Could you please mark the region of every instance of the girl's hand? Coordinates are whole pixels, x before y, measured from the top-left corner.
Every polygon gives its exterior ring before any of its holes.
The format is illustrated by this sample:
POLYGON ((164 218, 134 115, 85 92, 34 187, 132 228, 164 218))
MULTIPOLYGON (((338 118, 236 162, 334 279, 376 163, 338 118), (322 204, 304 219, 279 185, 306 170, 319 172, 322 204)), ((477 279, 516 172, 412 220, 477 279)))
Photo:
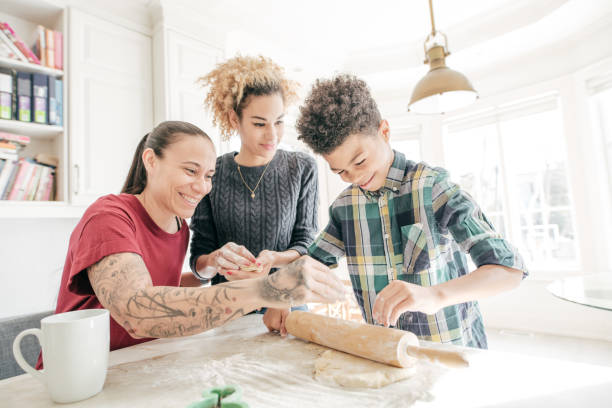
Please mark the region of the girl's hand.
POLYGON ((416 311, 428 314, 435 314, 441 307, 440 295, 438 291, 435 287, 425 287, 398 280, 394 280, 377 295, 373 310, 373 317, 377 322, 386 326, 395 325, 400 315, 407 311, 416 311))

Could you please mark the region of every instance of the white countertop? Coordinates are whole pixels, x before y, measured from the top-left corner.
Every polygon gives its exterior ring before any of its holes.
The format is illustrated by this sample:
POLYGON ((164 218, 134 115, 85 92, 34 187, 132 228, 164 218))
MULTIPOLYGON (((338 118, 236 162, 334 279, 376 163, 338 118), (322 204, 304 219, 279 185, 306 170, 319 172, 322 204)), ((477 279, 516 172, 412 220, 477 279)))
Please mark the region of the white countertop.
POLYGON ((576 303, 601 309, 612 311, 612 273, 600 273, 598 274, 591 274, 560 279, 553 282, 548 286, 548 290, 557 297, 576 303))
MULTIPOLYGON (((103 391, 90 399, 65 406, 76 407, 184 407, 197 400, 204 388, 227 384, 239 384, 243 387, 244 399, 252 407, 391 407, 410 406, 431 408, 438 407, 544 407, 609 407, 612 394, 612 367, 608 367, 488 351, 477 351, 471 354, 471 367, 461 369, 452 369, 419 361, 415 377, 378 389, 349 389, 318 383, 312 376, 314 360, 325 349, 294 338, 283 339, 274 334, 269 334, 261 321, 261 315, 249 315, 220 328, 186 338, 162 339, 111 352, 109 370, 103 391)), ((42 385, 27 375, 0 381, 0 406, 32 408, 54 406, 42 385)))

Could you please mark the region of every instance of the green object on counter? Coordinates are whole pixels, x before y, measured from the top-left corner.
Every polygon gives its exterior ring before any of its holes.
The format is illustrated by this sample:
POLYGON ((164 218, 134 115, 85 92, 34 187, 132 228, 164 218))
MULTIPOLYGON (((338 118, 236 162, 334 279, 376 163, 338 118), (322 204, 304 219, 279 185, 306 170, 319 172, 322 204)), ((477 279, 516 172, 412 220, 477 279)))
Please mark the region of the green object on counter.
POLYGON ((240 386, 236 385, 228 385, 221 387, 214 387, 206 389, 202 393, 202 400, 189 404, 186 408, 249 408, 249 405, 241 400, 242 396, 242 390, 240 386))

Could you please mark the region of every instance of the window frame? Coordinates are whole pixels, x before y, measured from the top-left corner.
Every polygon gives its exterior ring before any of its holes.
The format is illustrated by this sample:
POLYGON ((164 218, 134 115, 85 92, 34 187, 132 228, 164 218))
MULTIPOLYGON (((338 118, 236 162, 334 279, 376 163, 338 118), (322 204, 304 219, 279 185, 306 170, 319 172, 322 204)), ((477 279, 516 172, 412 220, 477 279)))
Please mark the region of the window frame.
MULTIPOLYGON (((576 239, 578 243, 578 270, 567 268, 552 270, 531 269, 533 273, 529 279, 541 281, 548 281, 559 278, 612 270, 611 261, 600 255, 612 246, 605 243, 606 237, 612 232, 607 219, 602 222, 591 215, 602 209, 593 203, 599 198, 603 203, 610 202, 610 192, 607 188, 604 196, 601 191, 602 178, 598 176, 584 178, 583 174, 593 174, 587 170, 593 168, 593 159, 602 155, 599 143, 594 143, 594 136, 590 130, 587 102, 586 81, 594 74, 588 70, 581 72, 480 99, 472 107, 453 113, 444 115, 440 121, 441 127, 450 122, 492 112, 495 106, 500 106, 512 101, 509 105, 522 103, 531 99, 550 94, 558 94, 567 161, 569 183, 568 187, 573 210, 576 239)), ((443 148, 443 131, 438 134, 439 140, 433 144, 443 148)), ((443 154, 438 153, 438 157, 444 158, 443 154)), ((441 166, 446 167, 446 159, 441 166)), ((514 234, 510 229, 508 234, 514 234)))

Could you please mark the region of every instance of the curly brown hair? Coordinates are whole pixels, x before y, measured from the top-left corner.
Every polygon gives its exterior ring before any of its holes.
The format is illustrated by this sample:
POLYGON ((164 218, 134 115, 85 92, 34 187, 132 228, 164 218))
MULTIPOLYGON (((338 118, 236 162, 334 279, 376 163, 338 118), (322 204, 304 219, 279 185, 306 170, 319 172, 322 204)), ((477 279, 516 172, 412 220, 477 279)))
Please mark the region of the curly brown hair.
POLYGON ((239 55, 235 57, 217 65, 215 69, 206 75, 199 78, 197 82, 203 87, 210 86, 204 102, 206 108, 213 113, 213 125, 218 126, 221 131, 222 140, 227 140, 231 137, 233 130, 229 118, 229 114, 233 109, 240 119, 242 111, 250 101, 250 96, 270 95, 280 93, 286 106, 298 100, 297 90, 300 84, 285 77, 284 69, 268 58, 261 56, 256 57, 239 55))
POLYGON ((377 131, 381 120, 381 116, 376 103, 372 97, 368 86, 366 82, 352 75, 342 74, 330 79, 317 80, 305 102, 300 108, 300 116, 297 121, 296 126, 299 135, 298 138, 307 144, 317 154, 328 154, 344 142, 348 136, 356 133, 373 134, 377 131))

